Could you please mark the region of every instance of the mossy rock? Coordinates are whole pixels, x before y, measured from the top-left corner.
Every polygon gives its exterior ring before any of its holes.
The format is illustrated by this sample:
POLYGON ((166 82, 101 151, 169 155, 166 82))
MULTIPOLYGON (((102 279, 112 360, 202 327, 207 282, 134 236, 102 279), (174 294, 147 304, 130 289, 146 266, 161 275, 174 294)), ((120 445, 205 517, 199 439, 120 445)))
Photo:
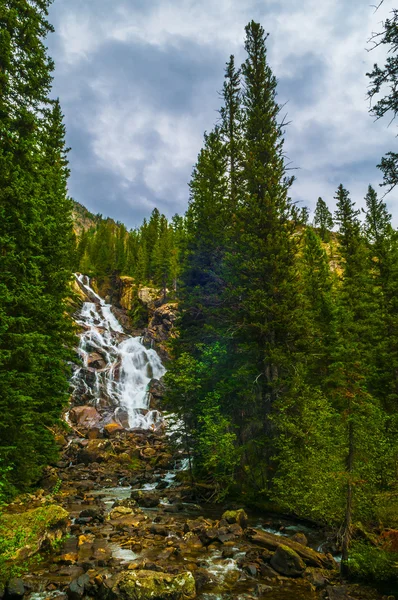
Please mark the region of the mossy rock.
POLYGON ((191 572, 187 572, 175 575, 147 570, 134 571, 124 572, 117 576, 115 584, 112 588, 111 594, 109 600, 117 599, 120 600, 190 600, 196 598, 195 580, 191 572))
POLYGON ((277 548, 270 561, 271 566, 280 574, 290 577, 299 577, 304 573, 306 566, 304 562, 294 550, 288 546, 281 544, 277 548))
POLYGON ((233 510, 225 511, 222 516, 222 519, 224 519, 230 524, 236 523, 240 525, 244 530, 248 524, 248 517, 246 513, 242 508, 237 510, 233 510))
POLYGON ((19 567, 38 552, 44 546, 51 547, 61 540, 67 529, 69 518, 68 512, 58 505, 48 505, 16 514, 4 513, 0 515, 0 581, 12 575, 14 569, 19 567))

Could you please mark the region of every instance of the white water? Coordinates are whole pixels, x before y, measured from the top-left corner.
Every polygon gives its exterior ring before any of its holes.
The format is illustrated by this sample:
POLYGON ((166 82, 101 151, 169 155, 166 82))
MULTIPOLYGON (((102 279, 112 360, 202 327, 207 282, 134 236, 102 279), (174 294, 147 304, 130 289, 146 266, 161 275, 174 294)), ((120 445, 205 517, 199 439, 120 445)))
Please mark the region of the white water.
POLYGON ((149 409, 149 400, 148 385, 152 379, 160 379, 166 371, 155 350, 145 348, 139 337, 130 337, 125 334, 121 325, 111 310, 111 305, 107 304, 91 287, 89 277, 76 273, 76 279, 80 287, 92 301, 83 303, 77 322, 84 329, 80 336, 78 352, 82 360, 83 367, 77 368, 72 378, 72 388, 76 397, 84 395, 84 403, 92 404, 99 408, 112 409, 114 419, 131 428, 154 428, 162 422, 160 412, 149 409), (98 360, 96 367, 91 366, 94 358, 98 360), (94 353, 100 356, 95 358, 94 353))

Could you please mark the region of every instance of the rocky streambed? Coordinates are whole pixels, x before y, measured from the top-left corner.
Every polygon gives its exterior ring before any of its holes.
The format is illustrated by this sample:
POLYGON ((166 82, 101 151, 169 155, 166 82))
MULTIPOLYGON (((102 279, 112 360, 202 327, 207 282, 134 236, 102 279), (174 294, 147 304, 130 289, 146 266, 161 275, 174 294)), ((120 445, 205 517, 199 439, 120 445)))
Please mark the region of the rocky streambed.
POLYGON ((58 440, 63 444, 62 460, 47 471, 42 490, 9 506, 10 513, 40 510, 49 503, 60 506, 65 524, 62 540, 42 546, 41 560, 31 565, 30 572, 11 581, 3 594, 8 599, 43 600, 53 598, 75 600, 89 598, 145 600, 150 599, 178 600, 196 598, 204 600, 268 598, 277 600, 379 598, 372 590, 341 584, 338 565, 332 555, 319 552, 315 549, 322 538, 322 533, 291 522, 260 515, 249 515, 237 507, 207 505, 208 487, 190 482, 187 460, 180 453, 171 451, 164 431, 127 431, 120 428, 99 433, 97 429, 82 430, 81 435, 58 440))

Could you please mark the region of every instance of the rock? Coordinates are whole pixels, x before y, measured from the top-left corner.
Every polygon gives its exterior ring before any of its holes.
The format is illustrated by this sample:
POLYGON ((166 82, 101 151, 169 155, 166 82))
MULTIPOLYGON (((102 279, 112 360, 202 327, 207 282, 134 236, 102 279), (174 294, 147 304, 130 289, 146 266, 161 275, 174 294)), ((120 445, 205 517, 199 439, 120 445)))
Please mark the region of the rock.
POLYGON ((113 437, 117 434, 125 430, 121 424, 114 422, 112 422, 105 425, 104 430, 104 435, 108 437, 113 437))
POLYGON ((122 308, 128 311, 132 308, 133 304, 134 288, 134 278, 127 276, 119 276, 120 284, 119 301, 122 308))
POLYGON ((155 448, 149 446, 143 449, 142 449, 140 454, 142 458, 147 459, 154 458, 152 457, 156 456, 157 452, 155 448))
POLYGON ((143 287, 138 290, 138 297, 141 302, 146 305, 147 305, 153 302, 158 298, 159 294, 158 290, 154 288, 144 287, 143 287))
POLYGON ((327 580, 321 572, 313 568, 307 568, 305 572, 305 575, 308 580, 314 587, 318 589, 322 589, 326 587, 327 583, 328 583, 327 580))
POLYGON ((78 427, 89 428, 96 427, 102 418, 94 406, 85 405, 83 406, 77 406, 73 408, 69 411, 69 417, 72 422, 78 427))
POLYGON ((349 595, 347 586, 341 585, 343 586, 327 586, 327 588, 326 588, 328 600, 353 600, 351 596, 349 595))
POLYGON ((61 539, 66 532, 69 520, 69 516, 68 512, 58 505, 48 505, 16 514, 4 513, 0 515, 0 530, 2 535, 15 549, 14 554, 10 557, 16 564, 20 561, 24 561, 38 552, 42 547, 51 545, 52 543, 61 539), (24 534, 21 540, 18 534, 21 530, 24 534))
POLYGON ((153 508, 159 505, 160 495, 158 492, 151 490, 133 490, 131 493, 131 497, 137 502, 140 507, 149 508, 153 508))
POLYGON ((73 581, 72 581, 67 590, 67 595, 70 600, 79 600, 83 597, 85 593, 85 589, 89 584, 89 575, 85 574, 79 577, 73 581))
POLYGON ((152 410, 160 410, 160 402, 163 397, 165 392, 165 388, 164 384, 161 380, 151 379, 149 386, 149 398, 150 402, 149 407, 152 410))
POLYGON ((258 569, 256 563, 249 563, 244 566, 244 569, 250 576, 255 577, 256 577, 258 569))
POLYGON ((304 572, 306 567, 305 564, 298 554, 291 548, 282 544, 277 547, 276 551, 272 557, 270 563, 272 568, 276 570, 280 574, 291 577, 298 577, 304 572))
POLYGON ((145 570, 123 572, 115 577, 114 585, 106 596, 106 600, 191 600, 196 598, 196 592, 195 579, 190 571, 174 575, 172 574, 145 570))
MULTIPOLYGON (((304 560, 307 565, 321 568, 336 569, 337 565, 331 556, 325 555, 302 545, 288 538, 283 538, 283 545, 284 545, 292 549, 304 560)), ((254 529, 248 529, 246 532, 246 536, 251 542, 269 550, 276 550, 281 543, 281 537, 274 534, 254 529)))
POLYGON ((88 440, 84 440, 88 442, 78 453, 77 457, 77 461, 84 463, 85 465, 89 465, 91 463, 100 463, 104 462, 107 458, 107 449, 110 443, 110 442, 106 440, 96 439, 92 439, 88 440))
POLYGON ((197 568, 193 573, 194 578, 196 583, 196 587, 197 591, 201 590, 207 585, 211 582, 212 578, 209 572, 207 571, 203 568, 197 568))
POLYGON ((87 517, 91 518, 92 521, 96 521, 100 523, 104 522, 104 516, 103 511, 99 508, 89 507, 91 508, 85 509, 79 513, 79 518, 83 518, 87 517))
POLYGON ((246 528, 248 524, 248 517, 246 513, 243 509, 237 510, 232 510, 224 512, 221 519, 226 519, 227 523, 231 524, 238 523, 242 529, 246 528))
POLYGON ((308 546, 308 542, 307 538, 304 533, 300 532, 297 532, 290 538, 291 540, 300 544, 304 546, 308 546))
POLYGON ((54 439, 56 444, 61 448, 66 446, 68 442, 64 435, 60 434, 56 434, 54 439))
POLYGON ((24 597, 25 591, 25 587, 22 579, 18 578, 13 578, 8 582, 6 590, 6 596, 7 600, 18 600, 24 597))
POLYGON ((124 506, 117 506, 110 511, 109 515, 109 519, 112 520, 118 519, 125 516, 133 513, 134 512, 132 508, 124 506))
POLYGON ((93 352, 88 355, 88 363, 87 363, 90 368, 98 369, 102 369, 106 367, 106 362, 103 357, 102 355, 97 352, 93 352))
POLYGON ((258 583, 255 588, 255 593, 256 597, 261 597, 267 594, 272 591, 273 588, 270 586, 263 584, 258 583))

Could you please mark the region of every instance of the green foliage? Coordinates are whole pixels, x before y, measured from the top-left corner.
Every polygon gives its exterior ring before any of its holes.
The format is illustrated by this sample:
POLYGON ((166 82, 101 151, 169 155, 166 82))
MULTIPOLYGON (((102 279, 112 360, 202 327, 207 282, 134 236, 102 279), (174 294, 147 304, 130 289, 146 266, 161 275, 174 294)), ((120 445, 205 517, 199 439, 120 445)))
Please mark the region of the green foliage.
POLYGON ((96 277, 101 280, 113 275, 128 275, 134 277, 136 285, 150 285, 161 289, 165 298, 168 290, 176 289, 180 266, 180 257, 185 238, 184 219, 176 216, 170 221, 155 208, 148 223, 145 219, 141 227, 128 231, 123 224, 115 222, 111 219, 96 218, 96 223, 89 228, 80 232, 76 255, 76 269, 80 272, 96 277))
POLYGON ((373 546, 363 541, 354 541, 350 554, 349 565, 350 574, 355 577, 366 582, 379 583, 398 584, 398 553, 390 552, 384 550, 378 547, 373 546))
POLYGON ((315 521, 338 525, 343 520, 344 504, 345 467, 343 458, 344 432, 338 413, 319 389, 303 385, 298 377, 296 386, 292 387, 291 394, 278 402, 276 407, 278 434, 275 444, 277 465, 278 465, 274 479, 272 496, 284 509, 296 514, 304 514, 315 521))
POLYGON ((38 480, 43 466, 56 459, 57 449, 49 428, 57 421, 68 398, 68 362, 72 355, 70 350, 74 342, 71 320, 65 313, 74 256, 74 240, 71 215, 73 205, 67 195, 68 170, 64 128, 59 103, 50 99, 52 61, 47 54, 44 37, 53 29, 46 19, 50 2, 46 0, 28 2, 15 0, 2 7, 0 18, 0 116, 0 274, 0 460, 11 469, 3 477, 2 492, 11 494, 16 489, 25 489, 38 480))

